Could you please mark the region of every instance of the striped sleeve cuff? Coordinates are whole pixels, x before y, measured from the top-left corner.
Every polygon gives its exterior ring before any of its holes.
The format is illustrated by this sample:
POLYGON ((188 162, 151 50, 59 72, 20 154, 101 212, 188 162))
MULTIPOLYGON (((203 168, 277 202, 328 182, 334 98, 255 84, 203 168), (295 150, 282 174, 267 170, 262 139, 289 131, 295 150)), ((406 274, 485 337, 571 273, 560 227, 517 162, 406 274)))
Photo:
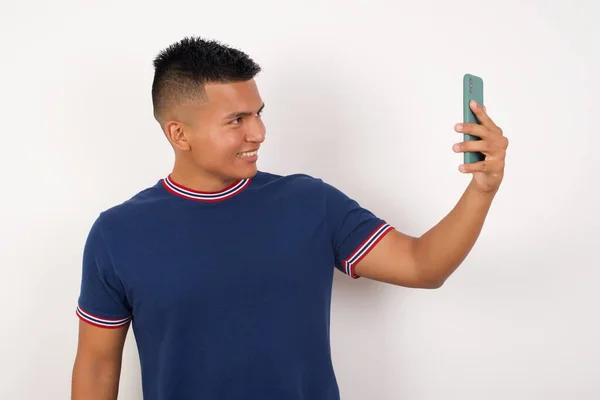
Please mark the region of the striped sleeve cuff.
POLYGON ((345 273, 355 279, 359 278, 361 276, 356 275, 354 271, 356 264, 366 256, 385 235, 395 228, 384 222, 375 229, 342 263, 345 273))
POLYGON ((117 319, 113 319, 101 318, 83 310, 79 305, 76 310, 76 315, 83 321, 95 326, 99 327, 112 329, 117 328, 124 326, 132 319, 131 316, 125 318, 117 319))

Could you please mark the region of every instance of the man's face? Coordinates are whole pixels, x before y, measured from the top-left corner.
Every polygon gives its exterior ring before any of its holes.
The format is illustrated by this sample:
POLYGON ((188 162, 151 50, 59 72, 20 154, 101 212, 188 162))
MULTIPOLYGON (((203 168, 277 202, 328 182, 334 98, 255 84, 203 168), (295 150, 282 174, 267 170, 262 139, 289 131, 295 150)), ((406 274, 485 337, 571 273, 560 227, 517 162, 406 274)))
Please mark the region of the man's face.
POLYGON ((225 181, 253 177, 257 171, 257 157, 256 152, 265 138, 265 128, 260 115, 264 105, 254 79, 243 82, 220 84, 209 84, 205 86, 206 98, 194 104, 183 106, 178 110, 179 128, 183 131, 184 141, 178 146, 189 167, 194 168, 196 174, 225 181))

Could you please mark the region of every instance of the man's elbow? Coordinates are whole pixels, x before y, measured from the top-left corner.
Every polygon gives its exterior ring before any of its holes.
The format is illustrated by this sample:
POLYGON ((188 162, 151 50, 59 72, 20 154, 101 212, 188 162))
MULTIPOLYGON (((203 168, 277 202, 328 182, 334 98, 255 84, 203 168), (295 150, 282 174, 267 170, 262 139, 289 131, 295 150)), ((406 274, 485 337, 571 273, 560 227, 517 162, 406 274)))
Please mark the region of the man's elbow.
POLYGON ((90 357, 86 357, 78 356, 73 367, 72 376, 72 400, 85 399, 117 399, 121 365, 119 359, 110 360, 94 359, 90 357))
POLYGON ((437 289, 441 288, 444 284, 448 276, 444 276, 439 274, 420 274, 418 280, 419 284, 418 286, 423 289, 437 289))
POLYGON ((444 284, 446 280, 445 278, 429 278, 431 279, 426 279, 422 281, 421 289, 437 289, 441 288, 444 284))

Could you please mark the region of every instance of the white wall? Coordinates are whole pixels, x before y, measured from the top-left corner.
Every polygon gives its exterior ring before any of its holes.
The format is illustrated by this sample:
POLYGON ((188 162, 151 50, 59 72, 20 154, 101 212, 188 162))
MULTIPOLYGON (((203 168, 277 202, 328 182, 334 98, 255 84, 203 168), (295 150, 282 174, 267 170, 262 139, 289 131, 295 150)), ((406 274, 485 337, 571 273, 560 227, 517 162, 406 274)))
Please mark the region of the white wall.
MULTIPOLYGON (((3 2, 0 20, 0 114, 2 123, 0 221, 0 315, 0 399, 67 399, 77 339, 75 307, 79 289, 81 250, 88 230, 99 211, 122 201, 170 171, 173 155, 151 114, 152 57, 164 47, 186 35, 201 35, 237 46, 255 58, 265 69, 258 80, 266 106, 264 117, 269 131, 259 168, 276 173, 304 172, 323 177, 408 234, 421 234, 446 214, 457 200, 470 179, 456 171, 461 159, 450 148, 461 137, 451 129, 462 117, 462 76, 466 71, 484 77, 487 109, 511 140, 505 180, 478 243, 463 265, 439 291, 411 290, 336 274, 332 322, 334 361, 344 400, 381 399, 600 399, 599 292, 594 290, 600 277, 599 244, 599 136, 600 53, 598 49, 600 6, 594 1, 452 1, 306 1, 295 3, 272 1, 184 2, 87 2, 3 2)), ((123 369, 120 399, 141 399, 139 368, 133 335, 129 335, 123 369)))

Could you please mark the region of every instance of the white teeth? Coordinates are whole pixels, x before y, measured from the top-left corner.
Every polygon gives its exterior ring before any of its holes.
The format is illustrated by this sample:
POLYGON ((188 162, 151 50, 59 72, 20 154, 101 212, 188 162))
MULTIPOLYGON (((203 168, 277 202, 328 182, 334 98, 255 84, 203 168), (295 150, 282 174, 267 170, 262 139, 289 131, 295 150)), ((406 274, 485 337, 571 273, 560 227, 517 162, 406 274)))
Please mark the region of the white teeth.
POLYGON ((241 158, 254 156, 255 155, 257 154, 257 151, 254 151, 250 152, 238 153, 237 157, 241 158))

